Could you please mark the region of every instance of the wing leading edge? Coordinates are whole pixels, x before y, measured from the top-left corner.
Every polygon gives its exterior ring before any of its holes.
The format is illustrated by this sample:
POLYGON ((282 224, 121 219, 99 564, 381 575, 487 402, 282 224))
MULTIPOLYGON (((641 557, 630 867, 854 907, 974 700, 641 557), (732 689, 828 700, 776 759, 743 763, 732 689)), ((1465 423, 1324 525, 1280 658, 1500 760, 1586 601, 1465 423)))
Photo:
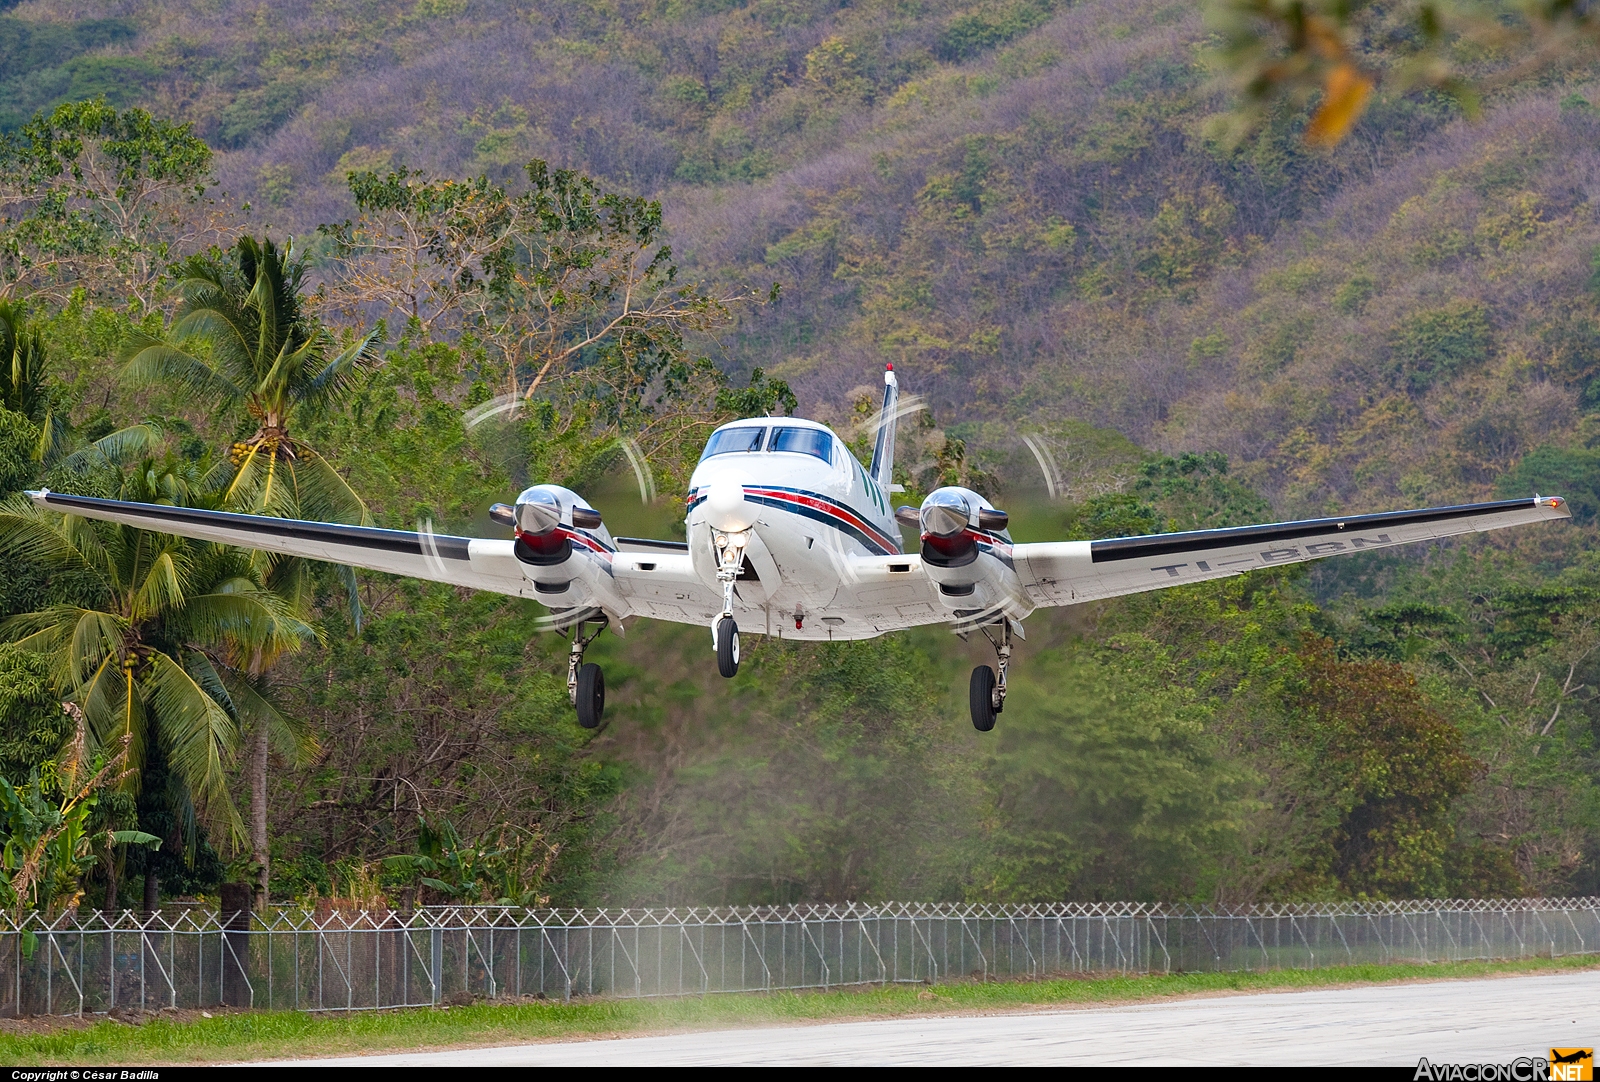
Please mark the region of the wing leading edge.
POLYGON ((533 584, 522 572, 509 540, 483 539, 298 520, 76 496, 44 490, 27 493, 38 507, 158 532, 442 582, 517 596, 534 596, 533 584))
POLYGON ((1065 605, 1219 578, 1260 568, 1543 521, 1571 519, 1570 510, 1562 497, 1535 497, 1515 500, 1224 529, 1089 541, 1019 544, 1011 550, 1016 571, 1030 600, 1040 606, 1065 605))

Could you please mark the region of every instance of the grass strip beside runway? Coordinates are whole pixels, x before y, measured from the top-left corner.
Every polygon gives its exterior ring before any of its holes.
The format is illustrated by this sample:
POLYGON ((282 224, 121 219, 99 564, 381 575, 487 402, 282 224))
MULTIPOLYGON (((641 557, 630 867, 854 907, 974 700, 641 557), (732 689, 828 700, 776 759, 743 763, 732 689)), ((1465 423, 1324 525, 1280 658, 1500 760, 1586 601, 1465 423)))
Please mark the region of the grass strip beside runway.
POLYGON ((158 1014, 125 1020, 1 1022, 0 1061, 16 1066, 111 1067, 153 1064, 178 1065, 496 1045, 821 1021, 866 1020, 914 1015, 1115 1004, 1217 993, 1283 991, 1335 986, 1570 971, 1600 967, 1600 957, 1582 956, 1490 963, 1364 965, 1313 970, 1128 976, 1105 975, 1034 981, 851 988, 823 992, 720 995, 703 998, 496 1003, 338 1015, 280 1011, 218 1013, 208 1018, 187 1010, 175 1018, 158 1014))

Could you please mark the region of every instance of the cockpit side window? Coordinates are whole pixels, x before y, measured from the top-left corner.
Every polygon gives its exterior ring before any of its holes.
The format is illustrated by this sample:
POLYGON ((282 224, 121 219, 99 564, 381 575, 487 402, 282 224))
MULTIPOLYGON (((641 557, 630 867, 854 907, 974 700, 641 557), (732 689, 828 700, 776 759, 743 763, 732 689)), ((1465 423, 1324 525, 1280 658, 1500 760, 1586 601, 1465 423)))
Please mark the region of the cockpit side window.
POLYGON ((740 426, 720 430, 714 433, 710 438, 701 457, 701 461, 716 455, 756 452, 760 450, 766 429, 760 426, 740 426))
POLYGON ((798 427, 780 426, 774 428, 768 450, 772 452, 787 452, 809 454, 831 464, 834 438, 828 431, 798 427))

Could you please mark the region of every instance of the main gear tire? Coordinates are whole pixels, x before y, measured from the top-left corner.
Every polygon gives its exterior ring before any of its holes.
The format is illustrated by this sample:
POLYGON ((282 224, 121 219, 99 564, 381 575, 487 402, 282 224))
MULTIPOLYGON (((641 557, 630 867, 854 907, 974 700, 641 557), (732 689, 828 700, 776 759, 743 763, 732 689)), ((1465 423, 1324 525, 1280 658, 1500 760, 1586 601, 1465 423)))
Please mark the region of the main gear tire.
POLYGON ((576 703, 577 715, 580 726, 587 729, 595 729, 600 725, 603 715, 605 699, 605 686, 603 672, 598 664, 588 663, 580 667, 577 674, 576 703))
POLYGON ((737 674, 740 660, 740 649, 737 625, 733 617, 723 617, 716 626, 716 653, 719 674, 725 678, 732 678, 737 674))
POLYGON ((994 707, 994 692, 996 685, 995 671, 988 665, 976 667, 972 673, 970 685, 970 709, 974 728, 981 732, 991 731, 994 727, 997 713, 994 707))

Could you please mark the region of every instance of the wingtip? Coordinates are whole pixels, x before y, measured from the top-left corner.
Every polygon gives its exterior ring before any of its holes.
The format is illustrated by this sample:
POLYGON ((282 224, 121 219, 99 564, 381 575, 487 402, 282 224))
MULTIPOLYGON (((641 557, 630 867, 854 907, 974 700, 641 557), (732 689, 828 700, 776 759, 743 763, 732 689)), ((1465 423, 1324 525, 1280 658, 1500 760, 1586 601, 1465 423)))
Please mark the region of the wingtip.
POLYGON ((1565 498, 1558 496, 1535 496, 1535 502, 1537 506, 1548 507, 1552 510, 1560 513, 1566 517, 1571 517, 1571 509, 1565 498))
POLYGON ((47 488, 36 490, 24 490, 23 494, 36 503, 43 504, 51 493, 47 488))

